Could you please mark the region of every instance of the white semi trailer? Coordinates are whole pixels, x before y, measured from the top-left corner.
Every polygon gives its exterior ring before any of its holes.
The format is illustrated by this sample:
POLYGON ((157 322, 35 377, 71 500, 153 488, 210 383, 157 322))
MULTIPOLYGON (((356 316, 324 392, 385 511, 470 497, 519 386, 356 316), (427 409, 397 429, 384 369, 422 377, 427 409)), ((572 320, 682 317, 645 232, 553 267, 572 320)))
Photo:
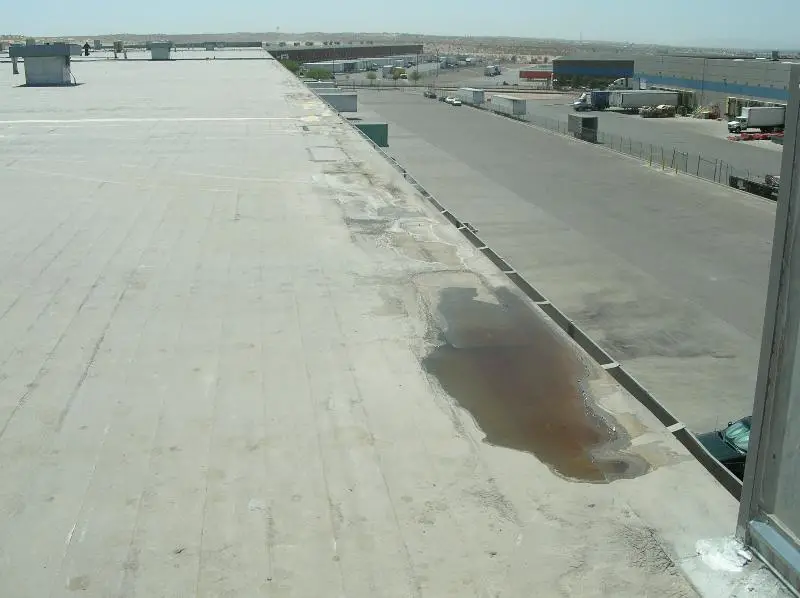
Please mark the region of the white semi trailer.
POLYGON ((476 88, 466 88, 459 88, 459 89, 456 95, 464 104, 479 106, 481 106, 484 102, 485 97, 484 90, 476 88))
POLYGON ((507 95, 497 94, 492 96, 490 102, 492 111, 515 117, 521 117, 525 115, 527 103, 525 99, 507 95))
POLYGON ((771 107, 763 106, 761 107, 743 107, 741 114, 735 120, 728 122, 728 129, 730 133, 739 133, 748 129, 756 128, 763 132, 771 132, 784 129, 786 107, 782 106, 777 106, 771 107))
POLYGON ((629 111, 637 111, 641 108, 647 106, 659 106, 664 105, 678 107, 679 92, 656 90, 621 90, 619 91, 612 91, 609 97, 609 107, 629 111))

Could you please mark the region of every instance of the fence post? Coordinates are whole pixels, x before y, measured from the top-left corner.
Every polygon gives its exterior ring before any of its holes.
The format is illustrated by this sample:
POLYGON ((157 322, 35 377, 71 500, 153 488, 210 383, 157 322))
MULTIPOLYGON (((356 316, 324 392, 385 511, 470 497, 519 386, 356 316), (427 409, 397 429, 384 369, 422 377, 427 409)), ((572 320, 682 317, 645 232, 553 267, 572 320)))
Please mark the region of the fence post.
POLYGON ((665 170, 665 159, 664 155, 663 146, 661 146, 661 161, 662 171, 665 170))
POLYGON ((652 145, 651 143, 649 146, 650 151, 649 154, 649 166, 652 167, 653 150, 652 145))
POLYGON ((672 166, 674 169, 676 174, 678 171, 678 167, 676 159, 676 150, 677 149, 673 148, 672 166))
POLYGON ((700 168, 701 156, 702 155, 698 154, 698 159, 696 175, 697 176, 699 177, 700 168))

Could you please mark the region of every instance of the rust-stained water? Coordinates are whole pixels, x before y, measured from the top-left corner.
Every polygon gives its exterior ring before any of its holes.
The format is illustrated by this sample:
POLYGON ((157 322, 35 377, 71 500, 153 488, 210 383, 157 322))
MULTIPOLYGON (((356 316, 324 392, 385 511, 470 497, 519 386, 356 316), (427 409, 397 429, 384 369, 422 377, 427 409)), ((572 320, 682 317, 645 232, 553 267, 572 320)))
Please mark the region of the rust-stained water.
POLYGON ((497 303, 479 300, 473 288, 448 288, 441 292, 434 317, 441 342, 422 362, 427 372, 436 377, 444 390, 472 415, 486 436, 487 443, 532 453, 558 473, 569 478, 598 482, 639 475, 647 470, 647 464, 635 456, 616 451, 628 442, 623 432, 608 414, 598 415, 599 411, 585 395, 581 385, 586 376, 586 369, 570 346, 552 331, 542 317, 510 291, 496 291, 497 303))

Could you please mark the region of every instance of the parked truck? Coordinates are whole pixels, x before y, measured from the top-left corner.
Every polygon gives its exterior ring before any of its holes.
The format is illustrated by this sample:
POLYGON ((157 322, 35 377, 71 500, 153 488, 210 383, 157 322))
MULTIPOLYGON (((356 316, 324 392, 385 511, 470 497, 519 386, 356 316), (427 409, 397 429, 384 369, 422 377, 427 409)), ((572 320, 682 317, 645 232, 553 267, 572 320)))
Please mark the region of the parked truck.
POLYGON ((619 109, 625 111, 638 112, 640 108, 647 106, 678 106, 679 93, 675 91, 649 90, 626 90, 624 91, 611 91, 609 98, 609 103, 610 107, 619 109))
POLYGON ((610 92, 606 90, 592 90, 584 93, 575 101, 573 103, 573 108, 576 112, 598 110, 603 110, 609 107, 609 100, 610 92))
POLYGON ((497 76, 501 74, 501 71, 499 66, 495 65, 490 65, 485 67, 484 71, 484 75, 487 76, 497 76))
POLYGON ((771 132, 784 129, 785 113, 786 108, 782 106, 768 107, 764 106, 762 107, 743 107, 740 115, 735 120, 728 122, 728 131, 731 133, 740 133, 748 129, 756 128, 763 132, 771 132))

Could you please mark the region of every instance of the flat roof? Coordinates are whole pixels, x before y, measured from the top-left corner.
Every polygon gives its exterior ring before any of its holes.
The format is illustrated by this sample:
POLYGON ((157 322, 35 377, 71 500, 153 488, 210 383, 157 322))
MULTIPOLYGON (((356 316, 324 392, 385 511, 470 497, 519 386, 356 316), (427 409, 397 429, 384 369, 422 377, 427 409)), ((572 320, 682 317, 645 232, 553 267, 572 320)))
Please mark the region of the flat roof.
POLYGON ((733 532, 737 505, 656 420, 594 364, 345 122, 275 61, 191 61, 171 63, 96 61, 75 66, 82 85, 58 90, 13 87, 9 68, 0 75, 0 209, 0 513, 0 595, 34 597, 82 591, 93 596, 293 595, 402 596, 566 594, 661 595, 729 596, 733 590, 770 584, 757 564, 726 573, 725 538, 733 532))

